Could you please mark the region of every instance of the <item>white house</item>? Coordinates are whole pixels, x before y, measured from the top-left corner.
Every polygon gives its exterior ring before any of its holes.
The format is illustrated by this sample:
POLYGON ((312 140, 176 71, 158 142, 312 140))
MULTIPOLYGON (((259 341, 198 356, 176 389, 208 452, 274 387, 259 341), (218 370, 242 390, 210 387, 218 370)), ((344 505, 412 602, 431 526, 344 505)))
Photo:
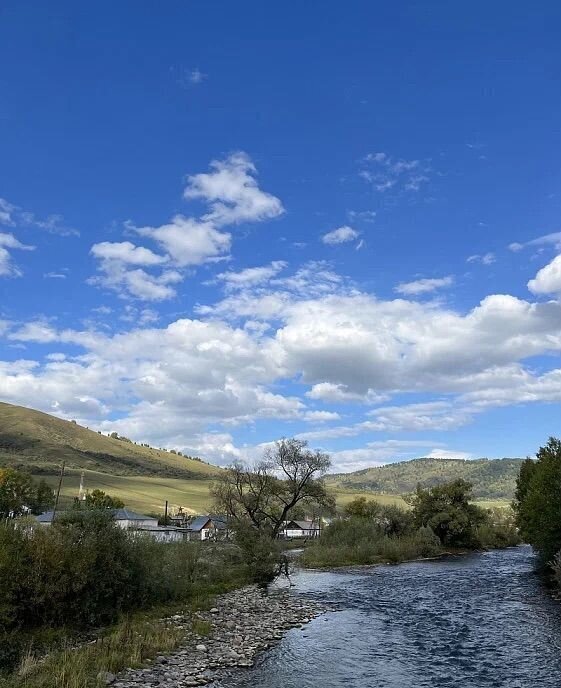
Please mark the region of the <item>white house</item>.
POLYGON ((320 526, 318 522, 314 521, 300 521, 292 520, 285 523, 280 533, 281 537, 288 538, 315 538, 320 536, 320 526))

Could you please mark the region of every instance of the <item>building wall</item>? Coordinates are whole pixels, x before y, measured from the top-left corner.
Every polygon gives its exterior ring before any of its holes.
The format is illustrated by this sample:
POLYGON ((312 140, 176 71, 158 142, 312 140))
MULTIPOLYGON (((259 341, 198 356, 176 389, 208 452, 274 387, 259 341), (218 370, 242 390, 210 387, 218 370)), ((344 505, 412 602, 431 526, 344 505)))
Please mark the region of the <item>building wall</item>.
POLYGON ((158 525, 157 519, 149 518, 148 519, 138 520, 115 520, 116 524, 121 528, 125 529, 132 528, 157 527, 158 525))
POLYGON ((314 537, 319 537, 319 531, 315 529, 313 530, 291 529, 287 529, 283 531, 283 532, 287 538, 291 538, 314 537))

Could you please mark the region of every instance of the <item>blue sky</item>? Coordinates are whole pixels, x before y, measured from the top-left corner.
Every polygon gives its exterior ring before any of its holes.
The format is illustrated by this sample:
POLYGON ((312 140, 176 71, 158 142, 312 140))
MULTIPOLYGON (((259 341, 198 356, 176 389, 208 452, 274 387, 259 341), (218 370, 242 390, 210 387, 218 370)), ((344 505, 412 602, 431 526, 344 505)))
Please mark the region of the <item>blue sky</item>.
POLYGON ((222 464, 259 455, 265 443, 295 434, 332 453, 336 469, 349 470, 420 455, 470 457, 527 455, 560 429, 561 365, 560 88, 559 3, 406 3, 321 1, 290 5, 258 2, 169 2, 158 10, 153 3, 4 2, 0 18, 0 398, 162 446, 183 449, 222 464))

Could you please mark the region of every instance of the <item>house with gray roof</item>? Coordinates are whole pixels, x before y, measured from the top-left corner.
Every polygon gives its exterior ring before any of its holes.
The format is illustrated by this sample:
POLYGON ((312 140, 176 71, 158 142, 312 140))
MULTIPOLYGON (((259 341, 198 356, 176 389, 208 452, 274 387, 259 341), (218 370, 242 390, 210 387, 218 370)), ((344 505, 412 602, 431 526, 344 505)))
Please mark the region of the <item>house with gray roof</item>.
POLYGON ((213 514, 209 515, 204 515, 195 517, 186 528, 188 540, 197 540, 201 541, 210 540, 220 540, 229 538, 229 531, 226 517, 220 515, 213 514))
MULTIPOLYGON (((125 508, 110 509, 113 518, 117 525, 124 529, 130 529, 151 528, 158 527, 158 519, 150 516, 142 515, 125 508)), ((36 521, 42 525, 46 526, 50 526, 53 520, 54 511, 48 511, 36 516, 36 521)), ((65 513, 59 511, 58 514, 65 513)))
POLYGON ((312 538, 319 537, 320 533, 320 526, 319 522, 305 520, 301 521, 291 520, 285 523, 280 533, 280 537, 287 538, 312 538))

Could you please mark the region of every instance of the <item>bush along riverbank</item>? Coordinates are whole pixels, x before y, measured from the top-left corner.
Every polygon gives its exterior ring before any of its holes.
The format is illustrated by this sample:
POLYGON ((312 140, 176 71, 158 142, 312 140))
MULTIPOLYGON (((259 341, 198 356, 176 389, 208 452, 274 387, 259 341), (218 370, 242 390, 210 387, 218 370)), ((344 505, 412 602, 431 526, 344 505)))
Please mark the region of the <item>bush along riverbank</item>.
POLYGON ((23 521, 0 522, 0 684, 1 688, 40 687, 75 688, 89 686, 93 670, 114 670, 135 664, 155 652, 170 650, 182 635, 170 633, 160 620, 163 608, 196 610, 207 605, 210 597, 249 583, 253 575, 239 548, 228 544, 203 546, 196 543, 158 543, 145 537, 133 537, 116 526, 106 510, 72 511, 47 528, 28 525, 23 521), (69 649, 92 640, 102 639, 80 650, 69 649), (46 653, 54 659, 41 660, 46 653), (97 629, 110 627, 101 634, 97 629))
POLYGON ((471 485, 462 479, 447 484, 428 489, 419 489, 408 498, 411 509, 407 510, 394 506, 383 506, 375 501, 360 497, 349 503, 346 508, 346 518, 336 520, 323 531, 322 538, 307 548, 299 559, 304 566, 315 568, 384 563, 397 563, 414 559, 434 557, 449 551, 487 549, 511 546, 521 543, 514 521, 514 517, 510 509, 485 510, 471 503, 471 485))

